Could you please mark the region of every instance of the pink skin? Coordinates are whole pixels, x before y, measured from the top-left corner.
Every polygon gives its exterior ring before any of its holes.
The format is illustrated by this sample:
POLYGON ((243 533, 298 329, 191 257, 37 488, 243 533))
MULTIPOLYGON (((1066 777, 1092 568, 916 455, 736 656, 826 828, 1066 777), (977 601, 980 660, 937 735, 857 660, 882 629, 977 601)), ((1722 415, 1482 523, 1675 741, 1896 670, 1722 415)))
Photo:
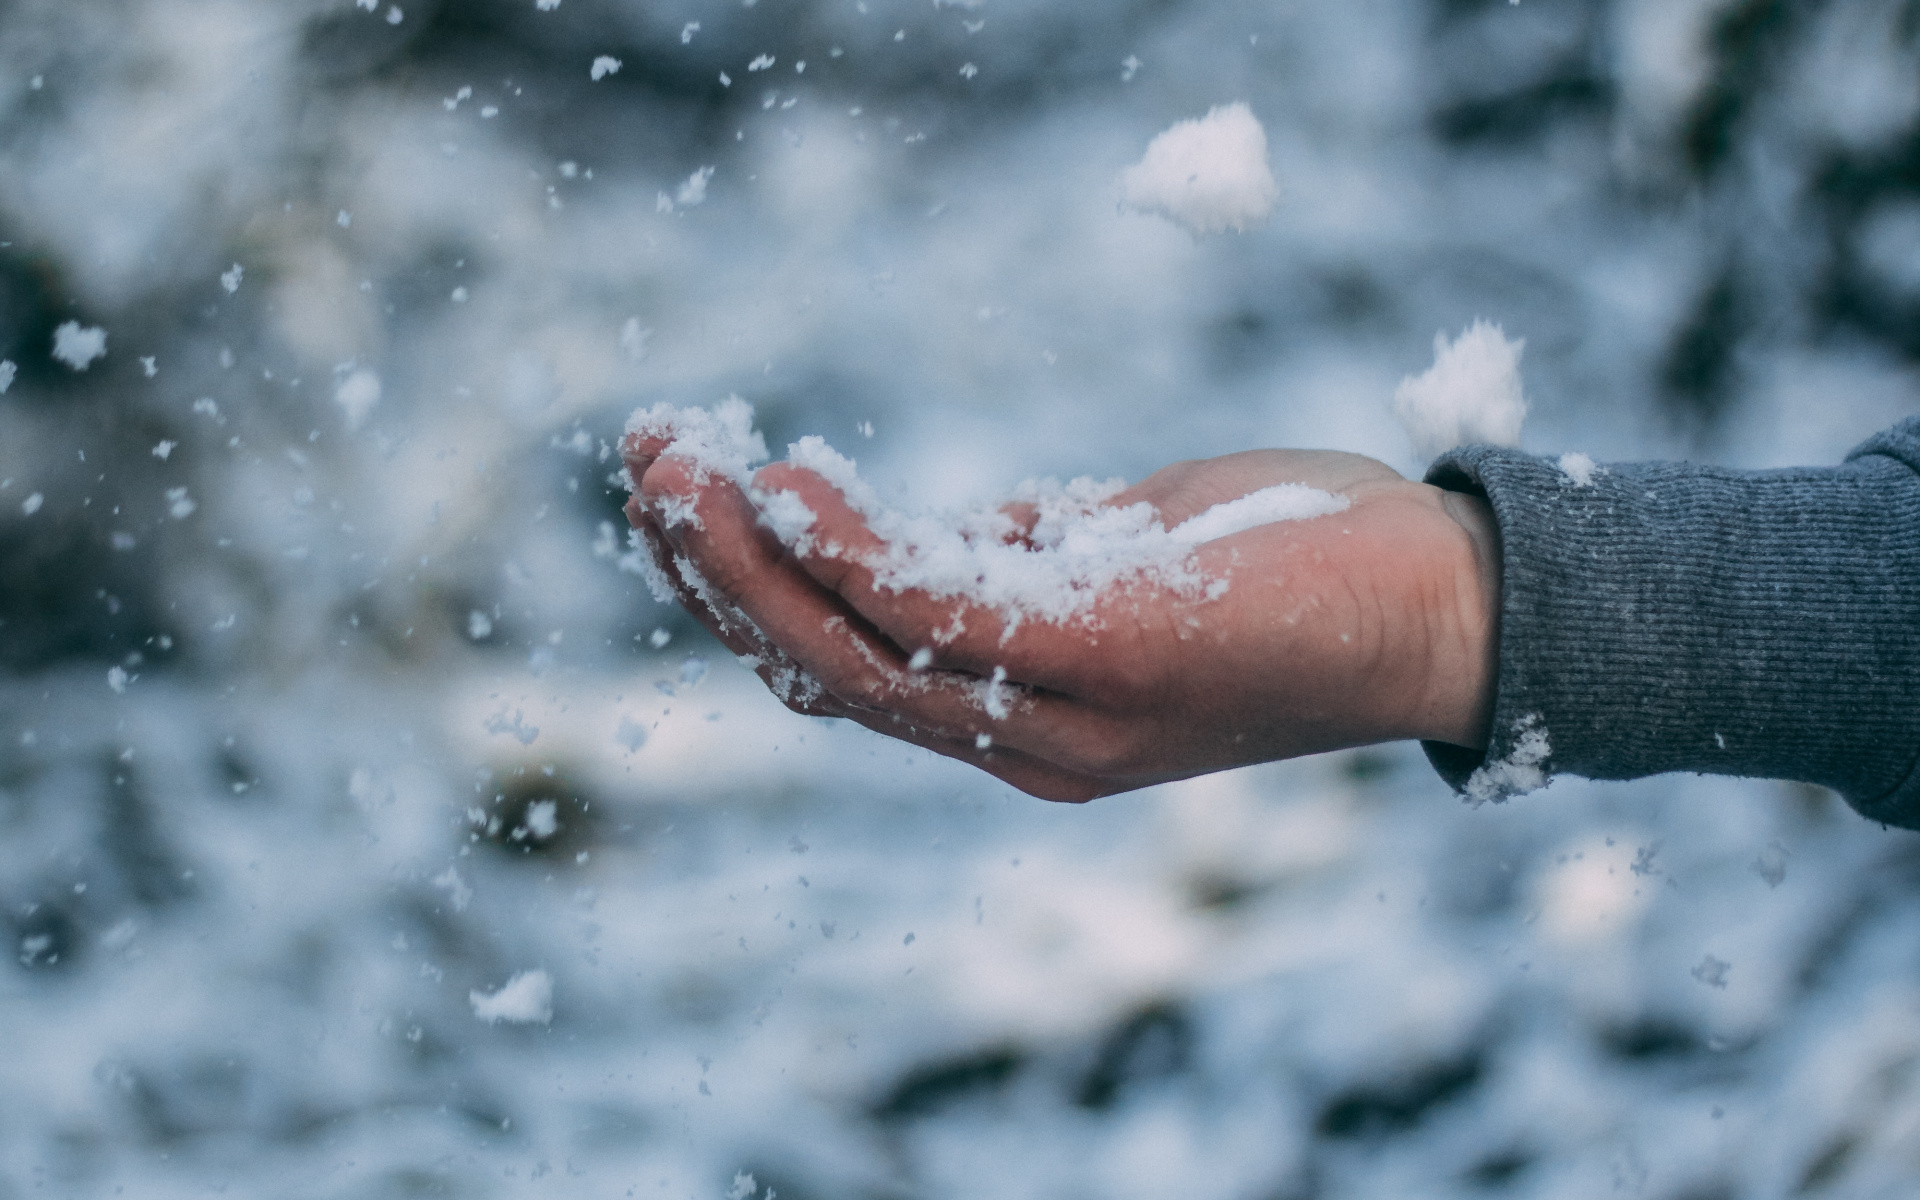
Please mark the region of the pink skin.
POLYGON ((864 561, 882 544, 837 489, 809 470, 778 462, 757 474, 757 488, 796 492, 817 517, 812 549, 795 555, 763 528, 750 498, 728 479, 699 480, 690 460, 664 453, 665 441, 634 435, 621 448, 639 489, 626 510, 690 611, 735 653, 759 656, 761 677, 775 686, 799 667, 821 685, 818 696, 783 695, 796 712, 836 716, 971 764, 1037 797, 1074 802, 1231 767, 1412 736, 1479 748, 1486 743, 1495 665, 1499 550, 1495 525, 1484 501, 1409 481, 1375 460, 1338 452, 1261 450, 1169 466, 1110 500, 1117 506, 1149 501, 1168 528, 1221 502, 1282 482, 1301 482, 1350 497, 1351 507, 1338 514, 1253 528, 1195 549, 1203 570, 1231 581, 1223 596, 1208 601, 1144 582, 1113 589, 1097 601, 1092 623, 1026 620, 1007 636, 998 613, 963 601, 877 586, 864 561), (995 668, 1006 670, 1008 715, 994 720, 979 699, 995 668), (679 556, 695 565, 718 609, 701 600, 673 564, 679 556), (690 502, 700 521, 670 525, 662 512, 690 502), (921 647, 934 652, 931 668, 915 671, 909 661, 921 647))

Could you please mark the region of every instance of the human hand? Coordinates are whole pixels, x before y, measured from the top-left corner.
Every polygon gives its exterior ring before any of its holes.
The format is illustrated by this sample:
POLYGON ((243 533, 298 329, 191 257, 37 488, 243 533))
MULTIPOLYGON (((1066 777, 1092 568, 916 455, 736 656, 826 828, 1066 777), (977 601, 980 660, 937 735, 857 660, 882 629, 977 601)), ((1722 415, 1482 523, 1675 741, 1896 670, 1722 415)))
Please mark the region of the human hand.
MULTIPOLYGON (((836 716, 975 765, 1037 797, 1076 801, 1229 767, 1412 736, 1476 747, 1485 744, 1496 652, 1499 540, 1485 502, 1406 480, 1377 460, 1337 452, 1259 450, 1170 466, 1107 501, 1114 506, 1150 502, 1168 529, 1214 506, 1278 483, 1298 482, 1348 497, 1351 506, 1333 515, 1257 526, 1192 549, 1205 575, 1230 581, 1219 596, 1198 595, 1142 579, 1100 594, 1086 622, 1016 621, 978 602, 877 582, 872 563, 887 547, 840 491, 814 471, 783 462, 760 470, 753 495, 668 449, 667 438, 632 435, 622 449, 637 490, 626 511, 685 605, 798 712, 836 716), (753 498, 792 492, 815 514, 812 536, 795 553, 766 529, 753 498)), ((1033 514, 1010 507, 1009 513, 1030 528, 1033 514)))

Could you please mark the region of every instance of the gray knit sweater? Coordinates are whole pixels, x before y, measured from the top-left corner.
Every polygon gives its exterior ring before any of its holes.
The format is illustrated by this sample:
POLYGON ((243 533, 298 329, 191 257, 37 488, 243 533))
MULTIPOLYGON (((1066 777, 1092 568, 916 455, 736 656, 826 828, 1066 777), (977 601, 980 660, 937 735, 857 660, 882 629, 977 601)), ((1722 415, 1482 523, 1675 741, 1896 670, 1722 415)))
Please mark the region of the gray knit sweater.
POLYGON ((1429 760, 1456 790, 1493 800, 1538 786, 1554 772, 1621 780, 1674 771, 1794 779, 1833 787, 1867 818, 1920 829, 1920 427, 1918 417, 1875 436, 1838 467, 1743 471, 1679 463, 1608 464, 1592 471, 1489 445, 1458 449, 1434 462, 1428 481, 1487 497, 1503 538, 1499 665, 1491 746, 1483 753, 1427 742, 1429 760))

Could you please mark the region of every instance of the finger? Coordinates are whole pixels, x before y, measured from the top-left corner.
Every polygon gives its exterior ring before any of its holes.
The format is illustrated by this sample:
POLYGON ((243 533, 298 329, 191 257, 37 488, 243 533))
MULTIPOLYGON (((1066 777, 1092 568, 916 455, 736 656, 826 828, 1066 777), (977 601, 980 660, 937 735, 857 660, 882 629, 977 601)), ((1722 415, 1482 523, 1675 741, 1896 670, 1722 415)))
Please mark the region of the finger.
POLYGON ((925 648, 939 665, 986 677, 1002 667, 1013 680, 1045 687, 1059 681, 1052 663, 1059 660, 1063 631, 1040 618, 1014 619, 989 605, 960 596, 936 596, 921 588, 897 587, 881 580, 873 565, 886 559, 894 548, 873 531, 864 515, 850 504, 840 490, 812 470, 782 463, 763 468, 756 478, 756 493, 792 493, 811 514, 812 523, 794 545, 793 556, 812 579, 844 600, 895 645, 914 652, 925 648))
POLYGON ((1078 774, 1022 752, 995 744, 982 747, 975 741, 944 737, 918 728, 891 715, 855 709, 845 716, 870 730, 978 768, 1029 795, 1045 800, 1067 803, 1082 803, 1113 792, 1126 790, 1129 786, 1078 774))
POLYGON ((912 656, 872 627, 844 598, 823 588, 757 522, 758 512, 734 484, 714 480, 701 487, 676 455, 659 460, 643 481, 644 502, 672 515, 661 524, 702 580, 702 587, 723 594, 723 603, 737 609, 766 641, 781 648, 839 701, 897 717, 948 738, 971 740, 985 734, 1006 745, 1048 758, 1083 744, 1109 745, 1110 738, 1092 736, 1099 718, 1065 698, 1008 682, 1005 669, 985 671, 986 679, 958 672, 918 669, 912 656))

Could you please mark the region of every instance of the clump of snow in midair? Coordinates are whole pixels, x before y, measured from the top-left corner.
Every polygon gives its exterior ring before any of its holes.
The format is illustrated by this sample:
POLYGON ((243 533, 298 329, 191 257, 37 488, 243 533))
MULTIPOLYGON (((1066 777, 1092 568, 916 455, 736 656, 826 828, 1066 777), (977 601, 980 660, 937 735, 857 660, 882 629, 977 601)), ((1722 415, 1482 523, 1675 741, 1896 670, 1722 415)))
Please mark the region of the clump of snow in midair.
POLYGON ((1539 789, 1548 782, 1545 765, 1551 754, 1548 734, 1539 714, 1530 714, 1515 721, 1513 726, 1514 744, 1506 758, 1489 761, 1473 772, 1466 783, 1465 794, 1472 803, 1498 802, 1539 789))
POLYGON ((344 409, 349 430, 357 430, 382 397, 382 385, 378 374, 368 369, 352 371, 336 388, 334 399, 344 409))
POLYGON ((469 999, 476 1017, 489 1023, 550 1023, 552 1016, 553 982, 547 971, 536 969, 514 975, 504 986, 490 994, 476 990, 470 991, 469 999))
POLYGON ((1242 232, 1266 220, 1279 194, 1269 166, 1267 142, 1263 127, 1243 101, 1212 108, 1205 117, 1181 121, 1153 139, 1140 162, 1126 169, 1120 177, 1123 204, 1138 211, 1165 215, 1197 233, 1242 232))
POLYGON ((590 67, 590 78, 594 81, 598 81, 610 75, 618 73, 623 64, 620 60, 611 56, 602 55, 595 58, 590 67))
POLYGON ((107 671, 107 681, 111 690, 117 694, 124 694, 129 680, 129 674, 121 666, 114 666, 107 671))
POLYGON ((1725 990, 1727 986, 1727 973, 1733 965, 1729 962, 1721 960, 1710 954, 1706 954, 1698 965, 1691 970, 1690 975, 1704 985, 1716 989, 1725 990))
POLYGON ((152 456, 166 461, 178 444, 175 440, 163 439, 150 449, 152 456))
MULTIPOLYGON (((1107 502, 1125 487, 1121 480, 1028 481, 1011 498, 1036 510, 1039 519, 1025 535, 999 507, 957 512, 908 513, 888 507, 858 475, 856 464, 813 435, 789 446, 788 462, 815 472, 840 491, 889 549, 866 562, 881 587, 967 599, 996 609, 1011 627, 1030 617, 1057 623, 1090 619, 1094 606, 1112 589, 1141 583, 1163 587, 1189 599, 1217 598, 1226 581, 1207 578, 1192 553, 1195 546, 1261 525, 1325 515, 1348 508, 1349 499, 1300 484, 1279 484, 1215 507, 1169 530, 1149 503, 1114 506, 1107 502)), ((636 415, 627 428, 672 438, 667 452, 692 457, 699 473, 718 473, 748 486, 747 470, 766 456, 764 442, 751 427, 752 409, 734 397, 712 412, 661 406, 636 415)), ((813 550, 816 515, 795 492, 749 488, 763 521, 783 544, 803 553, 813 550)), ((998 708, 999 692, 990 690, 982 702, 998 708)), ((678 524, 682 515, 663 511, 661 519, 678 524)), ((647 575, 643 562, 628 568, 647 575)))
POLYGON ((244 270, 241 264, 236 263, 220 275, 220 282, 224 290, 229 294, 235 294, 239 288, 244 275, 244 270))
POLYGON ((492 633, 493 627, 492 619, 486 612, 479 610, 471 610, 468 615, 467 630, 469 638, 476 641, 484 639, 492 633))
POLYGON ((106 355, 107 332, 101 327, 83 327, 76 321, 67 321, 56 328, 52 356, 77 371, 86 371, 92 362, 106 355))
POLYGON ((549 799, 537 801, 528 807, 524 823, 527 833, 536 840, 545 840, 554 836, 560 828, 557 813, 557 802, 549 799))
POLYGON ((0 359, 0 394, 5 394, 12 383, 17 373, 17 364, 9 360, 0 359))
POLYGON ((1582 452, 1567 452, 1558 459, 1558 466, 1573 486, 1577 488, 1591 486, 1597 473, 1602 470, 1589 455, 1582 452))
POLYGON ((36 491, 27 496, 20 506, 23 514, 30 516, 38 512, 45 502, 43 493, 36 491))
POLYGON ((449 866, 446 871, 430 880, 434 887, 448 892, 450 903, 456 912, 464 911, 474 895, 472 888, 465 883, 454 866, 449 866))
POLYGON ((708 165, 695 170, 678 188, 675 199, 680 206, 687 207, 697 206, 704 202, 708 183, 715 172, 715 167, 708 165))
POLYGON ((1486 443, 1504 446, 1517 446, 1526 408, 1518 368, 1525 340, 1509 340, 1498 325, 1479 318, 1451 343, 1442 332, 1435 336, 1435 363, 1424 375, 1404 377, 1394 395, 1393 410, 1423 458, 1431 458, 1457 446, 1486 443))

